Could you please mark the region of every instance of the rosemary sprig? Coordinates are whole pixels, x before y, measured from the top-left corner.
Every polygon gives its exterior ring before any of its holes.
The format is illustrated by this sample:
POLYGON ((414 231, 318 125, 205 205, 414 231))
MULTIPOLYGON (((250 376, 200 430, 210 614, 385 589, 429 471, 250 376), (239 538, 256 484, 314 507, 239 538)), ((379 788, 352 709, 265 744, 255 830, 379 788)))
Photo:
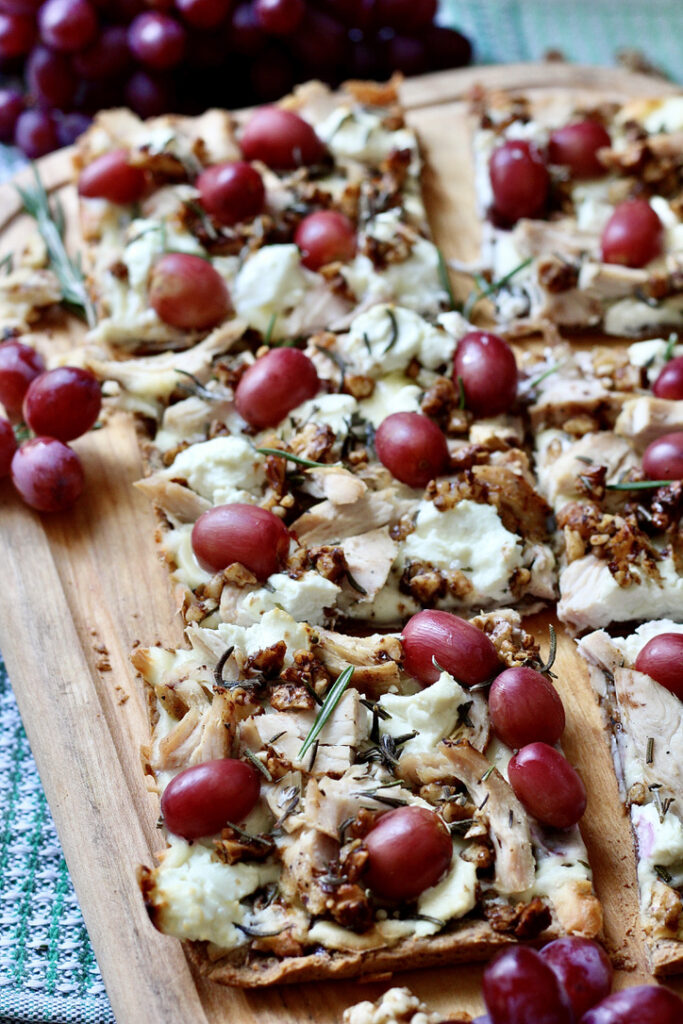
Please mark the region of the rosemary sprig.
POLYGON ((653 489, 670 485, 672 480, 646 480, 640 481, 622 482, 605 485, 607 490, 621 491, 640 490, 653 489))
POLYGON ((5 256, 0 259, 0 271, 6 275, 12 274, 13 268, 13 252, 8 252, 5 256))
POLYGON ((456 301, 453 291, 448 270, 448 266, 444 256, 440 248, 437 248, 438 268, 439 279, 443 289, 448 296, 451 311, 452 310, 460 310, 461 306, 456 301))
POLYGON ((667 363, 673 358, 674 350, 679 341, 679 335, 673 331, 669 336, 666 348, 663 355, 664 362, 667 363))
POLYGON ((272 776, 265 764, 259 759, 253 751, 248 748, 245 748, 244 753, 248 760, 253 764, 256 769, 262 773, 268 782, 272 782, 273 780, 272 776))
POLYGON ((234 649, 234 645, 227 647, 220 657, 214 669, 214 675, 215 685, 222 688, 224 684, 223 673, 224 668, 234 649))
POLYGON ((391 332, 389 340, 382 354, 385 355, 393 348, 397 341, 399 336, 399 329, 394 309, 388 308, 387 311, 391 326, 391 332))
POLYGON ((339 702, 355 671, 355 666, 347 666, 332 685, 325 696, 323 703, 308 734, 305 739, 298 754, 298 760, 301 761, 305 754, 316 740, 339 702))
POLYGON ((672 876, 670 872, 663 865, 655 864, 653 867, 656 874, 660 880, 666 884, 670 884, 672 880, 672 876))
POLYGON ((220 401, 224 399, 225 395, 210 391, 206 387, 194 374, 182 368, 176 367, 174 369, 176 373, 188 378, 192 385, 181 382, 179 385, 182 389, 207 400, 214 401, 220 401))
POLYGON ((273 313, 270 319, 264 334, 264 344, 269 345, 271 344, 271 340, 277 317, 277 313, 273 313))
POLYGON ((549 623, 549 652, 547 661, 540 666, 539 671, 542 673, 549 673, 555 661, 557 650, 557 636, 553 625, 549 623))
POLYGON ((529 388, 535 388, 544 380, 561 369, 563 363, 556 363, 540 375, 529 382, 529 388))
POLYGON ((508 284, 511 279, 532 263, 534 257, 529 257, 523 261, 499 279, 490 283, 487 287, 483 288, 480 287, 478 291, 472 291, 467 298, 463 307, 463 316, 469 320, 476 305, 482 300, 495 294, 508 284))
POLYGON ((290 452, 277 448, 262 447, 255 450, 261 454, 284 458, 289 461, 307 468, 328 468, 331 464, 326 464, 307 459, 290 452))
POLYGON ((95 311, 85 286, 80 257, 73 259, 69 256, 64 245, 65 220, 63 210, 57 198, 51 203, 36 167, 32 165, 36 184, 35 188, 16 186, 25 210, 35 221, 48 251, 49 263, 60 284, 63 302, 85 318, 89 327, 94 327, 96 322, 95 311))

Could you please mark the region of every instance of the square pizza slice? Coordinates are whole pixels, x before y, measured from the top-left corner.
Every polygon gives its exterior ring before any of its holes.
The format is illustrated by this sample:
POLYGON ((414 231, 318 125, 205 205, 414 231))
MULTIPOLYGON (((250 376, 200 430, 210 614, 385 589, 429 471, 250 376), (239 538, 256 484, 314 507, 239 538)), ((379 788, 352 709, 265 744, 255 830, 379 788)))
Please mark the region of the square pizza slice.
POLYGON ((218 982, 247 986, 356 975, 487 958, 500 946, 518 940, 542 941, 561 934, 595 935, 602 925, 580 829, 566 819, 557 829, 527 811, 507 779, 512 752, 492 731, 485 686, 473 680, 514 665, 542 666, 536 641, 522 630, 518 613, 506 610, 456 622, 471 646, 486 649, 485 668, 456 644, 446 668, 432 661, 415 669, 421 682, 406 669, 407 640, 391 633, 357 638, 313 627, 274 607, 249 627, 221 622, 214 630, 190 625, 187 650, 138 649, 133 660, 149 686, 154 734, 146 757, 151 787, 160 794, 169 844, 155 869, 142 868, 141 884, 151 919, 160 930, 190 942, 190 956, 204 974, 218 982), (248 777, 249 799, 218 808, 199 794, 217 761, 248 777), (386 866, 387 829, 401 829, 412 849, 401 848, 399 865, 386 866))
POLYGON ((640 903, 640 919, 652 968, 656 974, 675 974, 683 969, 683 778, 682 670, 683 660, 683 626, 668 619, 644 622, 630 635, 613 637, 603 630, 590 633, 578 642, 579 651, 589 665, 591 680, 603 712, 605 726, 609 732, 621 797, 630 816, 635 845, 640 903))
POLYGON ((683 187, 683 105, 679 96, 625 103, 581 104, 555 95, 534 100, 507 93, 481 93, 474 102, 474 149, 476 189, 483 226, 482 261, 488 276, 497 283, 494 303, 499 321, 522 330, 537 330, 548 323, 569 329, 592 329, 620 337, 656 334, 683 323, 683 226, 681 222, 683 187))

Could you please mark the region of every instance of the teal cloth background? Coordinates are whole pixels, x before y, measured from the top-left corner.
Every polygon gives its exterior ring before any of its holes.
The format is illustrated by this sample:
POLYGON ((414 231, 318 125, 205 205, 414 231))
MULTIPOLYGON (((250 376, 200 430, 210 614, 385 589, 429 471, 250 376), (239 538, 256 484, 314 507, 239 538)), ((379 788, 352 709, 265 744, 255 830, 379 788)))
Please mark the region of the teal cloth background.
MULTIPOLYGON (((19 1021, 91 1024, 110 1024, 115 1020, 111 1011, 7 677, 0 660, 0 1024, 19 1021)), ((568 59, 587 64, 614 65, 617 50, 633 46, 674 79, 682 82, 681 43, 683 36, 683 0, 502 0, 442 0, 440 20, 462 30, 474 42, 478 64, 542 59, 547 49, 560 49, 568 59)), ((0 179, 20 165, 15 151, 0 146, 0 179)))

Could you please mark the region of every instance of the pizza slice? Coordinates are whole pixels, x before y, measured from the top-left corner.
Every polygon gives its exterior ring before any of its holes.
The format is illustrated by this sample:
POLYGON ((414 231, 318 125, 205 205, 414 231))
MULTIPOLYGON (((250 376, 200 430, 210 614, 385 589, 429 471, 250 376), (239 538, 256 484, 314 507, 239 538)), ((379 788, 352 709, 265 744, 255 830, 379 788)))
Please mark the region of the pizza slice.
POLYGON ((435 638, 433 647, 452 669, 418 656, 410 674, 406 666, 418 648, 405 635, 375 634, 361 639, 310 626, 276 607, 251 626, 221 623, 214 628, 188 627, 189 648, 172 652, 156 647, 136 651, 133 660, 149 687, 154 727, 146 762, 152 788, 162 794, 162 812, 170 834, 158 867, 141 869, 141 884, 152 922, 163 931, 189 941, 191 959, 206 976, 219 982, 247 987, 488 958, 499 946, 518 940, 544 940, 563 933, 595 935, 601 927, 601 915, 577 822, 585 799, 557 829, 528 812, 506 779, 512 750, 493 734, 485 687, 473 681, 509 666, 542 666, 537 645, 510 609, 479 616, 468 623, 448 615, 449 625, 468 635, 465 647, 435 638), (215 771, 216 758, 249 777, 239 792, 253 786, 252 796, 219 823, 196 787, 199 778, 215 771), (403 836, 394 847, 393 828, 403 836), (387 864, 395 848, 398 863, 387 864))
POLYGON ((620 337, 654 334, 683 323, 683 229, 680 218, 683 183, 683 107, 677 95, 654 100, 582 105, 552 96, 536 100, 507 93, 481 93, 474 100, 474 150, 476 190, 483 227, 482 258, 489 278, 496 282, 494 302, 497 320, 526 332, 556 326, 575 330, 589 328, 620 337))
POLYGON ((681 667, 683 663, 683 626, 668 619, 644 622, 629 635, 612 637, 602 629, 589 634, 577 643, 579 651, 588 664, 590 675, 610 737, 621 797, 631 818, 636 854, 641 924, 652 969, 657 974, 677 973, 683 966, 683 800, 681 698, 681 667))
POLYGON ((405 124, 394 87, 354 84, 341 95, 311 83, 275 107, 259 109, 240 126, 229 112, 213 110, 196 119, 166 116, 143 122, 127 111, 102 112, 79 143, 78 162, 82 232, 88 246, 90 287, 100 320, 89 336, 91 343, 125 353, 184 349, 235 320, 270 342, 346 325, 357 311, 379 301, 399 301, 405 306, 435 315, 449 303, 440 254, 431 241, 421 194, 421 159, 416 136, 405 124))

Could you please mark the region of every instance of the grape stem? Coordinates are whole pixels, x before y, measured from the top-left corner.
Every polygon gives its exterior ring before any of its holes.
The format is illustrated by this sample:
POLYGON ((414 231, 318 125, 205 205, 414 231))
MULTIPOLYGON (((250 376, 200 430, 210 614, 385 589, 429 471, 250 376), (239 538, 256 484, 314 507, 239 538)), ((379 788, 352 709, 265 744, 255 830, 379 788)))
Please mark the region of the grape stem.
POLYGON ((87 292, 79 255, 73 260, 68 254, 64 245, 65 220, 63 210, 57 198, 53 200, 52 206, 36 166, 31 164, 36 183, 35 188, 16 186, 25 211, 34 219, 48 251, 49 263, 60 284, 63 302, 79 315, 84 316, 89 327, 94 327, 96 323, 95 309, 87 292))

